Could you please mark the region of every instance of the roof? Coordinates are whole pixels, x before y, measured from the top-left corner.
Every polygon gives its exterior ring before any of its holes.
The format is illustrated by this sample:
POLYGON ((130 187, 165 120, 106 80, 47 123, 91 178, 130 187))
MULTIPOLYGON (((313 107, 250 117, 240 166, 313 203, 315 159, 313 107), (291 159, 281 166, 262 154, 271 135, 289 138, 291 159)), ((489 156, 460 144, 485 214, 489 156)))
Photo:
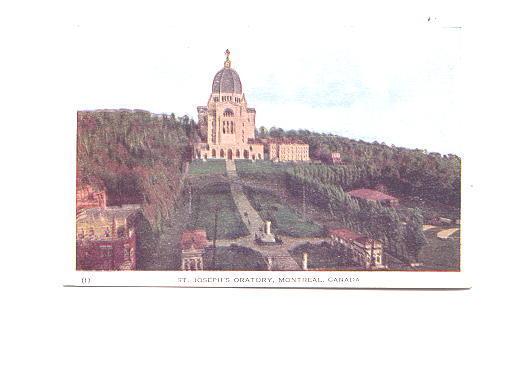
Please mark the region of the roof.
POLYGON ((364 246, 370 245, 375 243, 381 244, 381 242, 368 237, 356 233, 348 229, 344 228, 338 228, 336 229, 330 229, 329 232, 330 235, 334 235, 344 240, 350 241, 354 241, 364 246))
POLYGON ((350 196, 369 200, 380 201, 394 201, 398 200, 398 199, 390 195, 371 189, 357 189, 347 192, 350 196))
POLYGON ((280 144, 296 144, 307 145, 306 143, 302 141, 297 139, 283 138, 269 138, 268 140, 267 138, 267 143, 280 144))
POLYGON ((140 205, 124 205, 120 207, 115 206, 103 208, 101 207, 83 209, 77 217, 77 221, 87 222, 88 220, 92 221, 97 220, 112 220, 113 218, 120 219, 125 219, 132 215, 140 209, 140 205))
POLYGON ((336 229, 330 229, 329 232, 330 235, 334 235, 342 239, 347 240, 355 240, 361 237, 362 236, 348 229, 344 228, 338 228, 336 229))
POLYGON ((212 90, 213 93, 229 93, 242 94, 242 86, 240 78, 237 72, 233 69, 229 67, 225 67, 218 71, 213 79, 212 90))
POLYGON ((202 229, 195 230, 186 230, 183 232, 181 240, 182 250, 190 250, 193 244, 195 249, 200 249, 205 247, 208 243, 206 231, 202 229))
POLYGON ((374 243, 378 243, 380 244, 381 242, 377 240, 372 239, 365 236, 362 236, 356 239, 355 240, 355 241, 363 245, 373 244, 374 243))

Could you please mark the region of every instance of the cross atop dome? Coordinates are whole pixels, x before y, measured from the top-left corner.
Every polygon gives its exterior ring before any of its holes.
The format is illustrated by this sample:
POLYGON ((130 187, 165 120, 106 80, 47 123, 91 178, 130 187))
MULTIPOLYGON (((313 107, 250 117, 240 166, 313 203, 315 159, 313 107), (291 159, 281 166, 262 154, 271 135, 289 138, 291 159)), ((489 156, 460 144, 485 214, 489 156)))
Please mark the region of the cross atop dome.
POLYGON ((224 67, 226 68, 230 68, 231 66, 231 62, 229 58, 230 53, 229 49, 226 49, 225 53, 226 57, 226 59, 224 63, 224 67))

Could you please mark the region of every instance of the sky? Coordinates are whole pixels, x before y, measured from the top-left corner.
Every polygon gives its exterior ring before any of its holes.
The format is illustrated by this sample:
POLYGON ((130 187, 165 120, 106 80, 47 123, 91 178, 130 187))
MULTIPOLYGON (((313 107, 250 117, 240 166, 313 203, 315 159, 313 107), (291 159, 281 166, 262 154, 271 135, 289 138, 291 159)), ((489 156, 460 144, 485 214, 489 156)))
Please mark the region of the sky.
POLYGON ((225 49, 230 48, 233 68, 239 73, 248 104, 257 110, 257 126, 305 129, 342 135, 352 138, 445 153, 461 153, 461 130, 458 113, 459 79, 463 25, 452 11, 429 11, 408 6, 405 12, 394 12, 391 6, 374 11, 368 4, 363 8, 322 1, 309 7, 302 1, 296 5, 277 2, 248 3, 249 7, 243 2, 184 2, 176 4, 152 1, 146 4, 89 2, 78 6, 71 20, 72 47, 75 69, 73 99, 77 109, 120 108, 138 108, 157 113, 165 112, 196 117, 196 106, 207 104, 214 74, 223 67, 225 49))

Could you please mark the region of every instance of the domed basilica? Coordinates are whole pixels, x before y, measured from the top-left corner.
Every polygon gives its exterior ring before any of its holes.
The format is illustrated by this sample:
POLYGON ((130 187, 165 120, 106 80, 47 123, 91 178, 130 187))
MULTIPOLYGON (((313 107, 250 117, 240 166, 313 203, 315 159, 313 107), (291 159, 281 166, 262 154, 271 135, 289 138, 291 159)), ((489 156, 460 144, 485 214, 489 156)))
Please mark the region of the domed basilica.
POLYGON ((194 156, 199 159, 263 159, 264 153, 263 143, 255 140, 255 120, 256 112, 254 108, 249 108, 244 94, 242 90, 242 85, 239 75, 231 66, 231 62, 229 58, 230 52, 226 50, 226 58, 223 68, 216 73, 213 80, 212 89, 207 106, 198 106, 198 113, 200 130, 203 143, 195 144, 194 149, 194 156))

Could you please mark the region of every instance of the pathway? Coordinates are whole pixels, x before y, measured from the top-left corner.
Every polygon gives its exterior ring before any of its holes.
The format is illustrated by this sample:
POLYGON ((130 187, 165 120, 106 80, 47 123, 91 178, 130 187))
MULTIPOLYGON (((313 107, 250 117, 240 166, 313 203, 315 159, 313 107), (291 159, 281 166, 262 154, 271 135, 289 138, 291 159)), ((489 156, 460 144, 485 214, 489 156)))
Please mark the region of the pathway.
POLYGON ((230 182, 231 194, 242 219, 249 231, 249 236, 231 240, 217 240, 217 245, 222 246, 229 246, 233 244, 248 247, 262 254, 265 260, 270 267, 270 270, 277 270, 281 271, 290 270, 301 270, 301 268, 290 254, 289 250, 297 246, 308 242, 318 244, 325 240, 322 238, 302 238, 282 237, 283 243, 274 245, 267 245, 257 244, 255 240, 255 233, 260 231, 264 227, 264 222, 258 212, 253 208, 243 190, 243 188, 236 171, 236 166, 234 160, 227 160, 226 165, 227 175, 230 182))
POLYGON ((453 234, 459 230, 459 228, 448 228, 450 229, 445 229, 437 233, 437 237, 443 240, 445 240, 447 239, 453 234))
POLYGON ((250 235, 254 236, 255 233, 261 231, 264 225, 264 223, 257 211, 253 208, 243 190, 243 187, 239 181, 239 178, 236 171, 236 166, 234 160, 226 160, 226 167, 227 173, 230 183, 231 194, 233 198, 242 219, 248 230, 250 235))

